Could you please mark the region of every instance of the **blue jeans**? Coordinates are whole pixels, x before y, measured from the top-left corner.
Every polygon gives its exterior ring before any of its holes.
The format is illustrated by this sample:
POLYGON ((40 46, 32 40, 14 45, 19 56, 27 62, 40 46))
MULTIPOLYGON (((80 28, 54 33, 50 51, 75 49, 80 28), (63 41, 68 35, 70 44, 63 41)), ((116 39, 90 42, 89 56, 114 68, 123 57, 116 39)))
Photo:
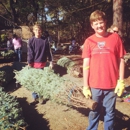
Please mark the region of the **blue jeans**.
POLYGON ((100 116, 100 111, 103 106, 105 108, 104 121, 104 130, 114 130, 114 124, 115 110, 116 94, 115 95, 114 90, 107 90, 97 89, 91 88, 92 95, 92 99, 98 103, 97 107, 94 111, 90 111, 89 116, 89 125, 87 129, 88 130, 96 130, 98 129, 98 125, 100 116))
POLYGON ((20 62, 21 62, 21 58, 22 52, 21 48, 17 49, 14 50, 16 54, 16 60, 20 62))

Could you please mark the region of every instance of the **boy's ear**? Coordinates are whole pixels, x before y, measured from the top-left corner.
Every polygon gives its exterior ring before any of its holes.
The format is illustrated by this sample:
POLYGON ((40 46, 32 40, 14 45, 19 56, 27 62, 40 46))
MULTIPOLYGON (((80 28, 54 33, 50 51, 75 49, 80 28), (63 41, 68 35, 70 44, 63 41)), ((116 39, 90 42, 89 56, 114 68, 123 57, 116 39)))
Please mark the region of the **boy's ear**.
POLYGON ((90 24, 93 29, 93 22, 90 24))

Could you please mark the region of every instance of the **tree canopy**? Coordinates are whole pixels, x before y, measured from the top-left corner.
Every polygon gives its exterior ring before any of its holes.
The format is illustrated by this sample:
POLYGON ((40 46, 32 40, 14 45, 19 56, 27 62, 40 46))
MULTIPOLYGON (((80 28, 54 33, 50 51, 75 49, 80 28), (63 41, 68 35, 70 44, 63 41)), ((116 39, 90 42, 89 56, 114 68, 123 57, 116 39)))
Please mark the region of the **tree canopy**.
POLYGON ((115 4, 115 0, 63 0, 32 0, 24 0, 20 1, 16 0, 1 0, 0 5, 0 13, 7 18, 8 18, 18 25, 27 25, 28 23, 27 16, 31 13, 33 13, 35 18, 36 19, 33 20, 42 22, 43 26, 43 30, 47 30, 53 35, 56 40, 61 41, 66 41, 72 38, 73 37, 75 37, 77 41, 81 44, 83 44, 83 43, 86 38, 87 37, 93 33, 93 31, 90 26, 89 19, 90 13, 97 9, 104 11, 107 15, 107 24, 109 28, 113 23, 116 23, 117 19, 114 19, 115 14, 114 13, 114 8, 117 9, 118 7, 122 7, 118 13, 115 10, 116 14, 116 17, 121 16, 122 20, 119 24, 118 22, 119 27, 123 33, 123 36, 128 37, 130 37, 129 35, 130 22, 129 24, 130 19, 129 15, 130 15, 129 11, 130 7, 130 0, 120 0, 115 4))

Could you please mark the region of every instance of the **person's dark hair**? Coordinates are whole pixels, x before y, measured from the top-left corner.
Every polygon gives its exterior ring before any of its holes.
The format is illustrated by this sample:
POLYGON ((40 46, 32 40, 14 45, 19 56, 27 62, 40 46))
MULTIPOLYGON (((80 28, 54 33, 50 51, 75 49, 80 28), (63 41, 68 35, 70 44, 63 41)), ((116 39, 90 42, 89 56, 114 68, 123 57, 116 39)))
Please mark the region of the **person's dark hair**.
POLYGON ((75 40, 75 37, 72 37, 71 40, 75 40))
POLYGON ((44 34, 45 36, 49 36, 49 32, 47 31, 45 31, 44 34))
POLYGON ((17 38, 16 39, 19 37, 15 34, 13 34, 13 38, 17 38))

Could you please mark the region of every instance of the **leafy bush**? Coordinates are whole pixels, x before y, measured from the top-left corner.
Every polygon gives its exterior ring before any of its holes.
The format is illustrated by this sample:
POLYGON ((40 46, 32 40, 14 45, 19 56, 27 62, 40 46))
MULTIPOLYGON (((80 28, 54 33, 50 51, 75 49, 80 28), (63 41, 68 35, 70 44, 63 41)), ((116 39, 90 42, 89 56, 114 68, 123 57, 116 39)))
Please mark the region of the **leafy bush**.
POLYGON ((22 111, 21 107, 20 107, 18 102, 17 102, 16 98, 6 93, 2 90, 2 87, 0 87, 0 130, 21 130, 28 125, 26 124, 22 115, 22 111))
POLYGON ((9 50, 1 52, 1 55, 6 59, 8 59, 13 58, 13 57, 15 53, 13 50, 9 50))
POLYGON ((75 63, 75 62, 70 59, 66 57, 64 57, 60 58, 57 62, 57 66, 58 65, 67 69, 67 73, 72 76, 75 77, 81 77, 82 74, 80 66, 75 63))
POLYGON ((66 94, 65 93, 65 89, 69 87, 70 88, 74 86, 76 84, 68 80, 67 80, 54 73, 55 72, 48 67, 45 67, 44 70, 31 68, 28 69, 28 67, 24 67, 21 71, 14 71, 16 80, 17 80, 17 83, 19 83, 23 86, 27 88, 27 89, 37 93, 39 96, 43 96, 45 100, 46 99, 49 99, 58 102, 62 103, 62 97, 68 98, 66 94), (63 92, 63 96, 62 94, 63 92))
POLYGON ((57 61, 57 65, 67 68, 71 67, 75 65, 75 62, 74 62, 68 58, 67 57, 63 57, 61 58, 57 61))
POLYGON ((7 36, 5 35, 7 34, 1 34, 1 42, 4 42, 5 41, 7 36))
MULTIPOLYGON (((26 66, 20 71, 14 71, 16 80, 17 80, 17 83, 21 83, 20 84, 33 92, 38 94, 40 98, 41 97, 43 97, 45 99, 49 99, 58 103, 65 104, 65 105, 79 107, 86 108, 90 107, 91 109, 90 101, 87 100, 89 99, 86 99, 82 92, 82 86, 78 86, 75 82, 68 80, 70 79, 66 79, 63 77, 58 76, 60 75, 55 74, 53 70, 52 71, 49 67, 45 67, 44 70, 39 69, 29 68, 26 66)), ((94 106, 93 108, 95 108, 94 106)), ((95 104, 94 105, 95 107, 95 104)))
POLYGON ((14 77, 15 74, 13 72, 13 67, 11 66, 4 66, 0 68, 0 85, 4 87, 6 87, 6 85, 12 81, 14 77))

